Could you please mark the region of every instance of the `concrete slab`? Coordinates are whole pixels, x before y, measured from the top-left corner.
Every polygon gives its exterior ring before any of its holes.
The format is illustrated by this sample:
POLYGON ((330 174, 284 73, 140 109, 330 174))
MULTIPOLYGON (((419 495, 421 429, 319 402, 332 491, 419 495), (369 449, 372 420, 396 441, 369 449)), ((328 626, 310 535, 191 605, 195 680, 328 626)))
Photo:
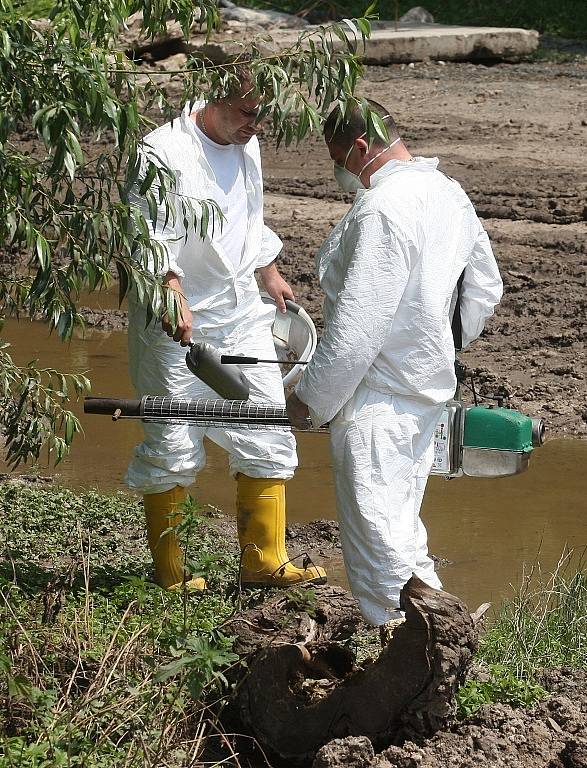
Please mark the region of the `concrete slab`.
POLYGON ((397 30, 392 26, 385 28, 374 29, 367 43, 364 59, 367 64, 380 64, 401 63, 431 59, 450 61, 500 59, 513 59, 529 55, 538 48, 539 34, 534 30, 491 27, 470 27, 435 24, 405 25, 400 23, 397 30))
MULTIPOLYGON (((435 24, 412 24, 400 23, 396 26, 393 22, 378 22, 374 27, 371 37, 367 42, 363 57, 364 63, 382 65, 430 60, 459 61, 467 60, 516 59, 531 54, 538 47, 539 33, 533 30, 492 27, 471 27, 435 24)), ((197 38, 190 39, 188 47, 191 53, 208 56, 219 64, 237 50, 236 39, 241 44, 255 37, 244 29, 239 29, 236 35, 228 28, 214 35, 208 44, 197 38)), ((299 34, 292 30, 271 30, 273 44, 263 43, 259 46, 268 52, 284 51, 295 43, 299 34)), ((335 37, 333 43, 336 48, 342 48, 342 43, 335 37)), ((304 33, 311 31, 311 27, 306 27, 304 33)))

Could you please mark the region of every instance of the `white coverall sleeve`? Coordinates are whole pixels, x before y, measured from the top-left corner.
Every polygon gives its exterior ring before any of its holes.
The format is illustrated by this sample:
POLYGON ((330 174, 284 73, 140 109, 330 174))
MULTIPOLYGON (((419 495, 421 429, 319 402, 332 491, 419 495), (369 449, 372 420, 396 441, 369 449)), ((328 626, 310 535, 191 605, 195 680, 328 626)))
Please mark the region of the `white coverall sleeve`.
POLYGON ((263 223, 262 239, 260 253, 256 265, 257 269, 267 266, 274 261, 282 249, 283 243, 276 233, 263 223))
POLYGON ((342 268, 346 270, 334 310, 315 353, 296 387, 298 398, 309 406, 311 418, 316 427, 333 418, 351 397, 383 347, 409 278, 410 262, 407 245, 401 242, 392 230, 390 221, 381 212, 367 214, 353 223, 346 232, 340 247, 344 249, 342 268))
POLYGON ((480 223, 479 231, 469 263, 465 269, 462 287, 461 297, 462 349, 467 346, 481 334, 487 318, 493 314, 494 308, 500 301, 503 291, 503 285, 495 258, 486 232, 480 223))
POLYGON ((139 193, 142 182, 148 170, 150 161, 161 166, 163 163, 160 158, 147 151, 141 153, 141 167, 138 178, 129 192, 129 203, 134 210, 133 216, 136 223, 138 213, 143 217, 147 225, 151 241, 158 243, 161 247, 156 260, 151 252, 145 265, 152 273, 158 276, 163 276, 170 271, 174 273, 180 278, 184 278, 184 273, 178 263, 179 256, 184 240, 184 230, 182 221, 181 206, 177 204, 178 196, 174 194, 172 188, 168 193, 166 199, 159 203, 159 188, 156 176, 150 188, 156 202, 156 219, 151 214, 146 196, 139 193))

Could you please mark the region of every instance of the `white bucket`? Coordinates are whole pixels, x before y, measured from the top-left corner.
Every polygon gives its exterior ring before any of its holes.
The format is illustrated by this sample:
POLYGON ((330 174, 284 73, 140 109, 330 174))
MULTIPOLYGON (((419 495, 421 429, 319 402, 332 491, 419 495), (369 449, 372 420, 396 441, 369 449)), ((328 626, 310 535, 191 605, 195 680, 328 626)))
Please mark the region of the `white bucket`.
MULTIPOLYGON (((317 343, 317 334, 313 321, 305 310, 294 302, 287 300, 286 305, 287 311, 283 314, 276 310, 272 330, 277 358, 284 361, 291 360, 309 361, 314 353, 317 343)), ((284 388, 293 387, 304 370, 304 365, 297 364, 292 366, 281 365, 284 388)), ((261 297, 264 303, 277 307, 276 302, 265 293, 261 293, 261 297)))

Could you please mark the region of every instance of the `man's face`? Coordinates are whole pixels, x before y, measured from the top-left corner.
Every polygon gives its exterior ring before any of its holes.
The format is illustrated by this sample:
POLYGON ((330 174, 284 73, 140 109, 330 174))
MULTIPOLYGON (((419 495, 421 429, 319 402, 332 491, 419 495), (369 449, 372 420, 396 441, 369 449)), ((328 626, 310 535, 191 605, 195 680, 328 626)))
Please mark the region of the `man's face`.
POLYGON ((228 144, 244 145, 261 130, 261 124, 256 122, 256 119, 260 101, 257 97, 250 95, 242 97, 229 97, 218 104, 220 119, 217 124, 217 131, 228 144))
POLYGON ((358 175, 363 167, 365 154, 368 149, 368 146, 361 136, 349 146, 343 147, 335 142, 330 141, 326 137, 326 144, 331 158, 335 164, 344 167, 352 173, 358 175))

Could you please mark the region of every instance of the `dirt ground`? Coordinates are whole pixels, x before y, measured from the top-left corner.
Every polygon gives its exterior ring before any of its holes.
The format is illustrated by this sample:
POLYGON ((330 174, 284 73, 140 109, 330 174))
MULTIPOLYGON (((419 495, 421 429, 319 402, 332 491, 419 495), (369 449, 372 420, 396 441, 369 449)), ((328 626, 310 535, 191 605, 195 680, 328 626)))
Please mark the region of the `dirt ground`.
MULTIPOLYGON (((482 394, 505 393, 511 395, 511 404, 529 415, 545 418, 549 435, 587 435, 587 392, 585 384, 585 342, 587 207, 587 176, 583 150, 587 141, 587 60, 578 63, 529 63, 493 65, 421 63, 412 66, 370 67, 360 92, 386 105, 396 117, 403 137, 413 154, 439 157, 441 169, 459 181, 471 197, 492 241, 505 284, 504 298, 479 341, 462 356, 463 362, 477 372, 482 394)), ((277 151, 266 145, 263 153, 266 196, 266 220, 285 241, 280 263, 299 300, 321 328, 321 292, 313 271, 314 251, 351 202, 336 188, 330 160, 321 140, 316 136, 295 147, 277 151)))
POLYGON ((587 699, 585 695, 587 676, 584 672, 565 670, 551 670, 545 673, 542 682, 552 696, 531 710, 513 709, 509 706, 501 704, 486 705, 475 715, 453 726, 450 730, 439 732, 432 738, 421 744, 406 742, 401 746, 392 746, 376 755, 369 741, 363 737, 351 737, 331 742, 319 751, 312 768, 573 768, 585 768, 587 764, 587 699))
MULTIPOLYGON (((453 723, 448 729, 439 731, 431 738, 417 742, 408 741, 376 753, 367 737, 351 737, 332 741, 319 751, 311 768, 587 768, 587 671, 568 668, 542 670, 537 680, 550 696, 530 709, 516 708, 503 704, 484 705, 475 715, 453 723)), ((340 547, 337 524, 331 521, 317 520, 307 524, 295 524, 288 527, 287 540, 289 548, 302 547, 312 556, 329 557, 340 547)), ((212 521, 225 541, 236 547, 236 534, 234 521, 221 517, 212 521)), ((487 672, 474 662, 467 676, 482 682, 487 679, 487 672)), ((258 766, 254 758, 248 765, 258 766)))

